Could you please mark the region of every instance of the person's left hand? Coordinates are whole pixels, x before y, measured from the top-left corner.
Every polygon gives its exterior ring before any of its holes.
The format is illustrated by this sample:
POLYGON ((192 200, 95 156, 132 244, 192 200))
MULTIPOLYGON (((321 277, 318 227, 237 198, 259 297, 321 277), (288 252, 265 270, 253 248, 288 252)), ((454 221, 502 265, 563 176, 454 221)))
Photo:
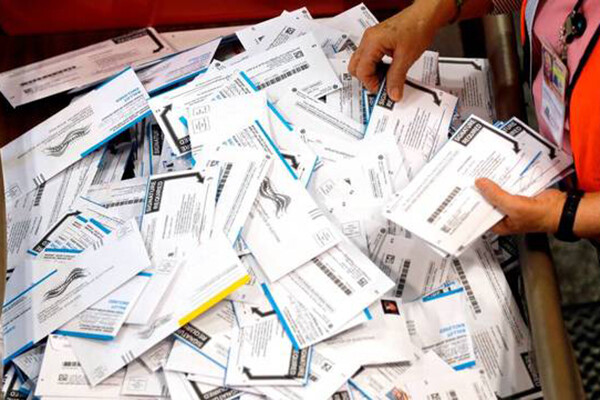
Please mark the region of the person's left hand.
POLYGON ((533 197, 527 197, 516 195, 511 195, 491 180, 484 178, 476 179, 475 185, 485 199, 507 216, 492 228, 492 232, 501 235, 535 232, 553 233, 557 231, 566 197, 565 193, 554 189, 548 189, 533 197))

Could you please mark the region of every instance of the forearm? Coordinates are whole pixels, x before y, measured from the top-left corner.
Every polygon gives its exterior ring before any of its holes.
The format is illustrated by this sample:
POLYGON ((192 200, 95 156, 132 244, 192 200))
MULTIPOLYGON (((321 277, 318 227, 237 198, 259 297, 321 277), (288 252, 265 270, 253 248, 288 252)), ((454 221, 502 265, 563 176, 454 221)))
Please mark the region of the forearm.
POLYGON ((594 193, 586 193, 584 197, 581 200, 576 215, 573 232, 579 237, 600 239, 600 192, 594 193))
MULTIPOLYGON (((456 0, 416 0, 412 7, 418 7, 425 17, 430 20, 433 25, 438 29, 449 23, 456 16, 457 10, 456 0)), ((493 0, 464 0, 459 16, 459 20, 481 17, 489 13, 493 8, 493 0)))

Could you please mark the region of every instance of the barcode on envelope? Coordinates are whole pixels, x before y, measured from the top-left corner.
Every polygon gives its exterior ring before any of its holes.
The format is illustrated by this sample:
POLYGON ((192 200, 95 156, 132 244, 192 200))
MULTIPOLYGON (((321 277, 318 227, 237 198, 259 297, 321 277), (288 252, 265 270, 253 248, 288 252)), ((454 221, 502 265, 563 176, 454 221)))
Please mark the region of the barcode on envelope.
POLYGON ((344 284, 332 271, 317 258, 313 258, 313 263, 318 266, 321 271, 325 273, 325 275, 331 279, 345 294, 349 296, 353 293, 351 289, 344 284))
POLYGON ((39 186, 36 193, 33 206, 35 207, 39 206, 41 201, 44 190, 46 186, 45 182, 39 186))
POLYGON ((309 68, 309 65, 306 63, 304 63, 282 74, 276 76, 268 80, 257 85, 258 91, 263 89, 279 82, 291 76, 299 73, 309 68))
POLYGON ((128 205, 141 203, 145 200, 142 198, 137 198, 139 199, 122 200, 124 201, 113 202, 104 204, 105 209, 106 208, 110 208, 123 206, 128 205))
POLYGON ((62 366, 65 367, 79 367, 82 365, 77 361, 64 361, 63 363, 62 361, 62 366))
POLYGON ((460 187, 455 187, 439 206, 436 209, 430 216, 427 220, 428 223, 432 223, 437 220, 437 219, 440 215, 446 208, 461 190, 460 187))
POLYGON ((403 291, 405 286, 408 273, 410 268, 411 262, 411 260, 407 259, 403 261, 402 269, 398 281, 396 288, 395 295, 395 297, 401 298, 402 297, 403 291))
POLYGON ((481 309, 469 283, 466 277, 466 275, 459 260, 454 258, 452 262, 454 267, 465 290, 468 298, 476 314, 481 314, 481 309))
POLYGON ((218 202, 219 198, 230 174, 233 164, 231 163, 227 163, 220 180, 218 187, 217 186, 216 201, 218 202))

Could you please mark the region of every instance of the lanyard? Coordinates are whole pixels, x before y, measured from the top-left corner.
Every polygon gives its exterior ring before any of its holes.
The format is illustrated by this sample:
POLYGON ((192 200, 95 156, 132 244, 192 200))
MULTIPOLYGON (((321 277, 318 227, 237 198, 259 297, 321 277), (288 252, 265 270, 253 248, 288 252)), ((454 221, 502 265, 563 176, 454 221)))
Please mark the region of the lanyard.
POLYGON ((570 98, 572 94, 574 88, 588 60, 596 46, 600 37, 600 24, 596 29, 586 48, 570 81, 566 89, 566 96, 567 106, 570 102, 570 98))

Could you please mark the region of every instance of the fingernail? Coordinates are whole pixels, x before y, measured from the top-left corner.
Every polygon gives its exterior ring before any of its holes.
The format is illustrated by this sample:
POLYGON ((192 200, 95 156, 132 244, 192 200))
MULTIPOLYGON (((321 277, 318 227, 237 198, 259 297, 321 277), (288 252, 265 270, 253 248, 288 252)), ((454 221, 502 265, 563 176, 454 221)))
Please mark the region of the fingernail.
POLYGON ((477 178, 475 181, 475 185, 478 190, 480 191, 484 191, 485 189, 484 180, 483 182, 482 178, 477 178))
POLYGON ((398 101, 400 98, 400 90, 397 88, 392 88, 390 95, 390 97, 393 99, 391 100, 398 101))

